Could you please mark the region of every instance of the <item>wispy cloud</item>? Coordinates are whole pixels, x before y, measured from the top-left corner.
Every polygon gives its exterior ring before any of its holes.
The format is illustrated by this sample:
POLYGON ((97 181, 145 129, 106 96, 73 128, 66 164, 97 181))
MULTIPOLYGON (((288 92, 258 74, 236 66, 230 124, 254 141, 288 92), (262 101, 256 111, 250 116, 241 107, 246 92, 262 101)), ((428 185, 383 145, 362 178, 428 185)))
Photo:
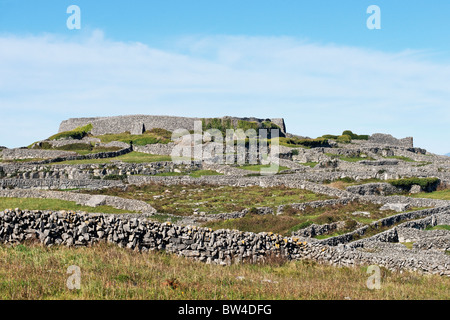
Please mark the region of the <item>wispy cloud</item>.
POLYGON ((286 37, 257 37, 235 36, 187 37, 181 39, 169 49, 153 48, 145 44, 117 42, 105 39, 101 31, 95 31, 87 37, 75 40, 53 35, 22 37, 6 36, 0 37, 0 110, 3 123, 0 127, 0 144, 11 147, 25 145, 53 134, 57 129, 60 121, 69 117, 118 115, 125 114, 164 114, 190 116, 221 116, 225 115, 271 117, 285 117, 289 132, 312 136, 342 132, 345 128, 361 133, 387 132, 399 137, 414 135, 418 145, 443 154, 450 151, 449 138, 450 65, 442 62, 432 62, 431 53, 411 51, 391 53, 327 44, 323 44, 286 37))

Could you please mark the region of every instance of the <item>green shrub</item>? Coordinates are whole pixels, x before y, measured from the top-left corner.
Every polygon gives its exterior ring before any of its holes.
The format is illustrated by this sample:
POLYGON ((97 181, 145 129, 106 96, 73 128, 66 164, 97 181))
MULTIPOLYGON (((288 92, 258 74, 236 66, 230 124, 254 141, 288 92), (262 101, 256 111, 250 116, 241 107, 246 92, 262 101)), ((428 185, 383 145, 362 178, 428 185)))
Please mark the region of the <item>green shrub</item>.
POLYGON ((439 183, 440 183, 440 179, 438 178, 417 178, 413 177, 415 178, 407 178, 395 180, 388 180, 388 184, 389 183, 394 186, 407 191, 414 185, 419 185, 423 190, 428 191, 435 190, 439 183))
POLYGON ((86 126, 78 127, 76 129, 59 133, 52 136, 47 139, 50 140, 57 140, 71 138, 75 139, 80 140, 87 135, 91 131, 93 127, 92 124, 87 124, 86 126))
POLYGON ((291 150, 292 155, 298 155, 299 153, 300 152, 296 149, 292 149, 294 150, 291 150))
POLYGON ((345 143, 350 143, 352 139, 351 136, 347 135, 342 135, 338 137, 337 140, 338 142, 345 143))
POLYGON ((322 138, 328 139, 332 139, 337 140, 338 138, 338 136, 337 135, 325 134, 327 135, 323 135, 322 138))
POLYGON ((265 129, 280 129, 280 127, 272 122, 270 121, 266 121, 262 122, 262 128, 265 129))
POLYGON ((350 130, 346 130, 341 134, 343 135, 347 135, 351 137, 351 139, 356 140, 368 140, 369 138, 369 136, 367 135, 359 135, 355 134, 351 131, 350 130))
POLYGON ((324 138, 308 139, 291 138, 280 137, 279 139, 280 145, 283 145, 291 147, 292 146, 300 146, 312 148, 321 147, 329 147, 328 140, 324 138))

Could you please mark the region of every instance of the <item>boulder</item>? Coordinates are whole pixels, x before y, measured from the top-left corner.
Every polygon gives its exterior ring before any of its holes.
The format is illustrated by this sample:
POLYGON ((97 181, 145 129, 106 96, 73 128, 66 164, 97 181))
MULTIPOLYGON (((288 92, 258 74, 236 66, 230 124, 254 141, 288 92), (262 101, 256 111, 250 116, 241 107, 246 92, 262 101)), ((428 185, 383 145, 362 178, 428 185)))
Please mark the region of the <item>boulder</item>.
POLYGON ((401 212, 405 211, 410 208, 410 206, 409 204, 401 203, 387 203, 380 208, 380 210, 393 210, 397 212, 401 212))
POLYGON ((92 207, 96 207, 104 205, 106 205, 106 196, 98 195, 94 195, 87 201, 85 205, 88 206, 92 207))

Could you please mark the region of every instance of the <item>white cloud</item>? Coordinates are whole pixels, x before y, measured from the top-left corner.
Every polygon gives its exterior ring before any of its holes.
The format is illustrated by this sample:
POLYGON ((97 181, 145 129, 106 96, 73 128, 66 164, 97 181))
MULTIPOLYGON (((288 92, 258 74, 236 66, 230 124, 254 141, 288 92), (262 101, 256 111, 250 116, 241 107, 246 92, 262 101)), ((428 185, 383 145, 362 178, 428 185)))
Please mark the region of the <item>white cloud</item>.
POLYGON ((53 134, 57 129, 60 121, 70 117, 119 115, 124 114, 164 114, 190 116, 221 116, 225 115, 271 117, 285 117, 289 132, 316 137, 326 133, 339 133, 346 128, 360 133, 388 132, 398 137, 415 136, 417 145, 439 153, 450 152, 448 127, 450 116, 448 105, 450 98, 449 78, 450 64, 431 62, 431 53, 408 51, 393 53, 379 52, 358 48, 308 42, 286 37, 254 37, 236 36, 188 37, 180 39, 171 50, 164 50, 137 43, 116 42, 105 39, 101 31, 95 31, 90 37, 74 40, 51 35, 28 37, 0 36, 0 114, 4 122, 0 129, 0 145, 11 147, 25 145, 53 134))

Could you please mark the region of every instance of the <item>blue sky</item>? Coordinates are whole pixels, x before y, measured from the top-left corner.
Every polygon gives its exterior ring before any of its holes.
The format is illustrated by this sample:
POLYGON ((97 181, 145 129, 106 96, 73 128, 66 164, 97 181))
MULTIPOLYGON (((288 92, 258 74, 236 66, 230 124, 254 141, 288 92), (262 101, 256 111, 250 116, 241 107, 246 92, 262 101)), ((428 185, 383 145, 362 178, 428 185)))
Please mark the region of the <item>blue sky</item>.
POLYGON ((0 128, 0 145, 16 148, 50 136, 57 130, 60 121, 70 117, 119 115, 124 114, 161 114, 208 117, 230 115, 235 116, 284 117, 289 132, 314 137, 327 133, 336 134, 348 129, 361 134, 390 133, 397 137, 414 136, 416 145, 437 153, 449 153, 450 93, 450 40, 449 1, 406 1, 350 1, 250 0, 206 1, 202 0, 118 1, 58 1, 0 0, 0 113, 4 124, 0 128), (381 8, 381 30, 370 30, 366 27, 367 7, 374 4, 381 8), (68 30, 66 8, 74 3, 81 8, 81 30, 68 30))

